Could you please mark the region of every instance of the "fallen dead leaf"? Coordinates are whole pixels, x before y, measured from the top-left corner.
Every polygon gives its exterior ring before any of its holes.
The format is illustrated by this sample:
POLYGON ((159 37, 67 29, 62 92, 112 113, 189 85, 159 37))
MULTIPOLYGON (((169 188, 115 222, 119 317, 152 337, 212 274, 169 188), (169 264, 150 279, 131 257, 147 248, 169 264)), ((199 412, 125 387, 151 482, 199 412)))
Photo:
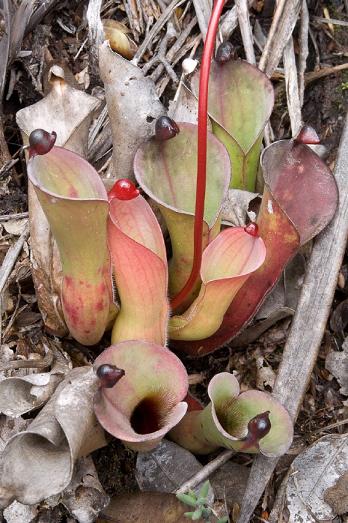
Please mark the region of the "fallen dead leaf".
POLYGON ((330 506, 333 510, 336 515, 342 515, 348 512, 348 473, 344 473, 337 481, 334 486, 327 489, 324 494, 324 499, 330 506))
POLYGON ((325 363, 325 367, 337 380, 341 387, 339 392, 343 395, 348 396, 348 339, 347 337, 342 346, 343 351, 332 351, 327 355, 325 363))
POLYGON ((15 499, 22 503, 32 505, 63 491, 71 481, 75 461, 79 457, 84 456, 105 444, 104 433, 96 420, 93 410, 93 399, 98 383, 94 373, 91 367, 81 367, 72 370, 58 387, 49 401, 25 431, 17 434, 8 441, 1 456, 0 463, 2 470, 0 477, 0 487, 2 503, 5 507, 15 499))
POLYGON ((63 355, 59 350, 55 350, 54 355, 54 362, 50 371, 42 373, 32 373, 25 376, 15 376, 3 379, 0 383, 0 413, 4 414, 9 417, 16 418, 35 409, 40 407, 46 403, 64 377, 71 369, 71 364, 70 359, 67 355, 63 355))
POLYGON ((97 473, 93 461, 91 457, 86 457, 78 460, 76 464, 73 477, 69 485, 62 494, 59 500, 69 511, 72 516, 80 523, 93 523, 101 510, 108 504, 110 499, 105 493, 102 486, 99 481, 97 473))
MULTIPOLYGON (((188 523, 188 519, 184 515, 185 512, 190 512, 191 508, 181 503, 174 494, 155 492, 143 492, 132 494, 125 494, 112 499, 109 506, 104 510, 102 516, 96 521, 99 523, 179 523, 188 523)), ((202 518, 197 521, 203 523, 202 518)))
POLYGON ((324 499, 324 494, 329 488, 334 486, 339 478, 348 471, 348 435, 335 435, 331 434, 320 439, 298 456, 295 459, 292 464, 292 474, 290 474, 286 488, 286 501, 290 516, 289 522, 314 523, 318 521, 331 521, 337 514, 329 504, 324 499))

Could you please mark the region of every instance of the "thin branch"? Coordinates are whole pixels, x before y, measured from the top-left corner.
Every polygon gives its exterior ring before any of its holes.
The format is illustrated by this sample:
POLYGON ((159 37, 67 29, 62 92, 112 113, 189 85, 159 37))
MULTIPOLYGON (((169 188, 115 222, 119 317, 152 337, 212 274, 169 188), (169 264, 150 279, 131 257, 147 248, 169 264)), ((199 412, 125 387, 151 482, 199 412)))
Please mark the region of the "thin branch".
POLYGON ((0 294, 1 294, 5 286, 7 280, 10 275, 13 268, 25 242, 29 234, 29 226, 27 225, 25 229, 15 244, 10 247, 7 252, 2 264, 0 268, 0 294))
POLYGON ((267 74, 270 78, 278 65, 286 45, 292 33, 296 23, 300 9, 301 0, 278 0, 277 6, 273 18, 270 30, 267 39, 266 44, 259 63, 259 68, 267 74))
POLYGON ((206 36, 212 9, 212 0, 193 0, 193 3, 196 14, 198 21, 199 27, 204 41, 206 36))
MULTIPOLYGON (((220 25, 220 32, 223 40, 228 40, 238 25, 238 19, 237 10, 236 6, 234 6, 222 17, 220 25)), ((251 7, 254 1, 255 0, 248 0, 248 7, 251 7)))
MULTIPOLYGON (((336 286, 337 279, 345 251, 348 233, 348 186, 346 182, 346 174, 348 170, 348 116, 341 140, 335 173, 340 196, 338 209, 333 220, 329 225, 316 239, 313 248, 301 294, 288 339, 284 349, 282 362, 278 372, 273 394, 287 409, 291 417, 295 421, 302 402, 317 356, 329 314, 336 286)), ((269 480, 274 470, 279 458, 266 458, 262 456, 257 456, 252 466, 246 491, 244 496, 238 523, 248 523, 269 480)))
POLYGON ((309 15, 307 3, 307 0, 302 0, 301 16, 300 31, 299 39, 300 47, 299 60, 298 73, 299 95, 301 108, 303 105, 304 99, 305 81, 304 76, 306 69, 307 64, 307 60, 309 53, 308 41, 309 31, 309 15))
POLYGON ((149 32, 142 43, 139 47, 136 53, 131 62, 133 65, 137 65, 145 52, 155 37, 162 28, 169 18, 171 17, 174 10, 181 5, 187 1, 185 0, 173 0, 170 4, 165 10, 149 32))
POLYGON ((298 77, 297 73, 296 62, 293 39, 291 36, 284 50, 283 57, 285 73, 285 81, 287 101, 288 108, 292 132, 292 136, 295 137, 301 129, 302 123, 301 106, 298 83, 298 77))
POLYGON ((205 480, 214 472, 224 464, 231 459, 231 458, 236 452, 233 450, 224 450, 221 454, 211 461, 192 477, 180 486, 174 493, 185 493, 192 489, 205 480))
POLYGON ((255 55, 253 44, 253 36, 251 27, 250 23, 248 3, 247 0, 236 0, 236 4, 238 17, 239 25, 241 32, 244 47, 247 61, 252 64, 256 64, 256 60, 255 55))

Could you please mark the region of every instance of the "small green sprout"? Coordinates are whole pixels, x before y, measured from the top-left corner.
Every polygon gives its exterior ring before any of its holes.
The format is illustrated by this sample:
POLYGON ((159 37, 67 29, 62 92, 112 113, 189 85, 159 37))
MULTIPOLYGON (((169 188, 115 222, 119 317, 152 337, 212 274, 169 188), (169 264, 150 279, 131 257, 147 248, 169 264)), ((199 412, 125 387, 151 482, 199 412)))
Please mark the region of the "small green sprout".
MULTIPOLYGON (((183 515, 193 521, 197 521, 201 518, 208 522, 212 522, 211 517, 215 514, 207 498, 208 497, 209 487, 210 485, 208 479, 203 485, 199 493, 198 498, 194 491, 190 490, 185 494, 178 493, 176 496, 181 502, 195 509, 194 511, 187 512, 183 515)), ((217 517, 214 521, 218 523, 228 523, 229 520, 227 516, 219 519, 217 517)))

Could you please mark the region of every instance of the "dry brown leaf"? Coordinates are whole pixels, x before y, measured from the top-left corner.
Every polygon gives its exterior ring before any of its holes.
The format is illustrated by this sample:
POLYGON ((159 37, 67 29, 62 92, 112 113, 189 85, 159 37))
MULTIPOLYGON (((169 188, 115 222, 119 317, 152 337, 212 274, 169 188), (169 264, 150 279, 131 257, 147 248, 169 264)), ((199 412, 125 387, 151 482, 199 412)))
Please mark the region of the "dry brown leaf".
MULTIPOLYGON (((132 494, 125 494, 112 499, 109 506, 104 510, 102 516, 96 521, 99 523, 180 523, 187 523, 189 520, 183 515, 192 509, 178 500, 174 494, 154 492, 143 492, 132 494)), ((198 522, 204 522, 200 518, 198 522)))
POLYGON ((327 489, 324 494, 324 499, 326 503, 328 503, 333 510, 336 515, 342 515, 348 512, 348 472, 341 476, 335 484, 335 485, 327 489))
POLYGON ((111 19, 103 19, 102 21, 104 32, 105 40, 108 40, 112 50, 118 53, 125 58, 132 59, 135 54, 137 50, 137 45, 131 40, 127 34, 130 30, 125 25, 115 20, 111 19))
MULTIPOLYGON (((52 86, 47 96, 38 102, 17 112, 16 119, 21 130, 24 144, 28 144, 29 135, 34 129, 42 128, 48 131, 56 130, 57 136, 56 144, 63 146, 86 157, 89 127, 94 113, 100 104, 99 100, 79 90, 72 87, 66 82, 64 69, 57 65, 53 65, 48 72, 49 81, 52 86)), ((32 186, 29 182, 28 193, 32 273, 39 306, 46 328, 55 335, 63 336, 67 331, 60 303, 60 292, 62 280, 61 267, 58 250, 51 234, 49 225, 32 186)))
POLYGON ((158 117, 167 113, 158 98, 153 81, 149 78, 144 76, 141 70, 119 55, 111 50, 108 42, 104 42, 99 51, 99 60, 100 74, 104 83, 107 106, 112 129, 113 141, 113 156, 111 177, 118 179, 126 177, 134 179, 133 168, 133 162, 136 151, 140 145, 154 135, 155 122, 158 117))
POLYGON ((73 370, 57 388, 50 400, 32 422, 26 430, 15 435, 7 443, 1 456, 0 465, 0 492, 2 505, 6 506, 15 499, 21 503, 32 505, 63 491, 71 481, 75 462, 78 457, 86 455, 105 444, 104 433, 96 420, 93 410, 93 397, 98 386, 98 381, 91 367, 81 367, 73 370))
POLYGON ((335 484, 340 477, 348 471, 348 435, 341 435, 331 434, 320 439, 298 456, 295 459, 292 464, 292 472, 289 477, 286 489, 286 499, 287 505, 290 515, 290 521, 300 521, 303 523, 315 523, 318 521, 330 521, 335 518, 336 514, 333 509, 324 500, 324 493, 335 484))
POLYGON ((327 355, 325 363, 325 367, 337 380, 341 387, 339 392, 343 395, 348 396, 348 337, 342 345, 342 351, 332 351, 327 355))
POLYGON ((78 460, 76 464, 74 474, 70 484, 65 490, 59 500, 69 511, 72 516, 80 523, 93 523, 101 510, 109 503, 109 498, 105 493, 102 486, 99 481, 98 476, 93 461, 91 457, 86 457, 78 460))
POLYGON ((0 413, 10 417, 15 418, 40 407, 46 403, 64 377, 71 369, 71 362, 67 355, 63 355, 60 351, 55 350, 54 354, 55 360, 50 371, 42 373, 32 373, 25 376, 15 376, 4 379, 0 382, 0 413))

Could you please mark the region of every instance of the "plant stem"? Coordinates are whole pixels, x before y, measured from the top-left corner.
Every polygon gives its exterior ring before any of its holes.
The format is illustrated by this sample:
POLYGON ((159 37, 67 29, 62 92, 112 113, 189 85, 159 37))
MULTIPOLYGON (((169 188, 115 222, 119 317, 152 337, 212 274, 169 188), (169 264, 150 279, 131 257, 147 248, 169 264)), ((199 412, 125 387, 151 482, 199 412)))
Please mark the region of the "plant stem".
POLYGON ((186 283, 179 293, 174 297, 171 303, 172 308, 174 309, 181 305, 191 291, 199 275, 201 266, 204 209, 206 186, 207 135, 208 105, 208 91, 209 77, 211 64, 219 21, 225 0, 216 0, 209 23, 203 53, 200 76, 198 107, 198 141, 197 164, 197 180, 195 210, 194 235, 194 250, 193 263, 190 275, 186 283))

